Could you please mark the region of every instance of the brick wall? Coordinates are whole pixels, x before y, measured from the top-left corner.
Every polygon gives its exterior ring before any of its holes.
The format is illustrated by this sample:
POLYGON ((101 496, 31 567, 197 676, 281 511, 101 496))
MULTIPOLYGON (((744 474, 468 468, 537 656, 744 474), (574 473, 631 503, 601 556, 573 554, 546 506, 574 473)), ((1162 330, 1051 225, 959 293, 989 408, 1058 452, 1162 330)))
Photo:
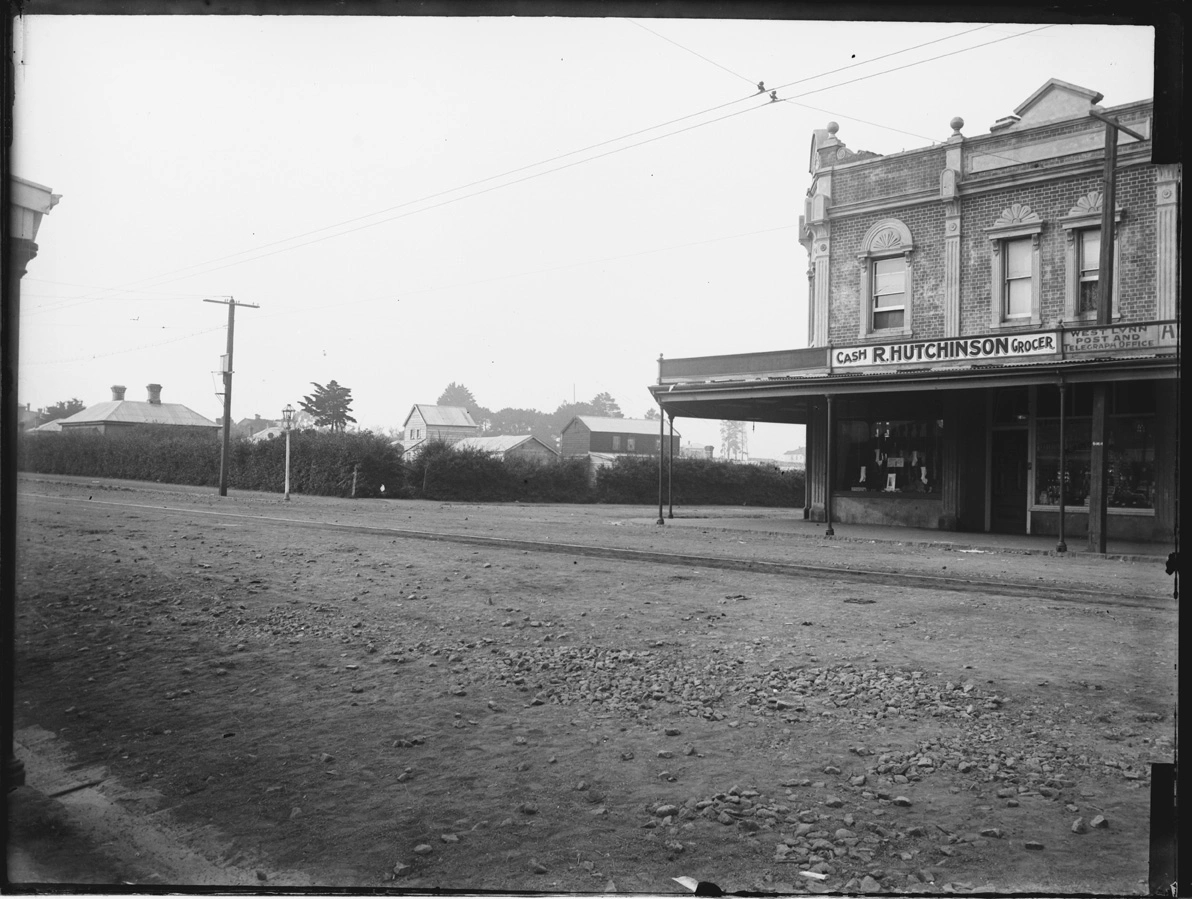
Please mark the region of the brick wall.
MULTIPOLYGON (((992 226, 1003 210, 1016 203, 1028 206, 1046 223, 1040 235, 1040 263, 1041 321, 1046 327, 1063 317, 1067 277, 1067 234, 1060 224, 1081 197, 1103 188, 1100 175, 1084 175, 1013 187, 964 199, 961 246, 961 334, 985 333, 990 329, 992 280, 991 243, 983 230, 992 226)), ((1125 212, 1118 228, 1117 280, 1119 291, 1119 311, 1123 321, 1141 321, 1153 319, 1155 307, 1155 272, 1154 169, 1148 165, 1118 170, 1116 206, 1125 212)))
POLYGON ((940 172, 944 167, 945 156, 943 148, 931 148, 926 150, 884 157, 878 162, 837 169, 833 173, 832 201, 835 206, 857 202, 866 202, 923 190, 938 190, 940 172))
MULTIPOLYGON (((1045 328, 1063 317, 1068 275, 1067 234, 1060 224, 1081 197, 1102 189, 1100 174, 1064 174, 1076 157, 1068 156, 973 176, 961 186, 972 191, 962 199, 960 274, 960 333, 965 335, 989 332, 991 317, 991 244, 984 230, 993 226, 1002 211, 1016 203, 1028 206, 1045 221, 1040 237, 1041 322, 1045 328), (1012 175, 1035 174, 1055 168, 1055 179, 975 192, 975 188, 995 185, 1012 175)), ((938 200, 897 209, 832 218, 829 297, 829 341, 836 346, 860 342, 861 315, 867 313, 867 301, 861 297, 861 269, 858 260, 864 235, 877 220, 896 217, 909 228, 915 249, 912 258, 913 339, 932 339, 943 336, 944 308, 944 204, 938 200)), ((1154 167, 1148 164, 1118 164, 1116 205, 1125 213, 1118 226, 1117 285, 1121 321, 1151 321, 1156 315, 1155 283, 1156 231, 1154 208, 1154 167)), ((938 185, 945 158, 941 151, 880 158, 856 167, 837 170, 833 177, 833 205, 867 199, 874 201, 938 185)), ((1045 130, 1060 136, 1089 128, 1082 122, 1045 130)), ((981 152, 994 150, 995 145, 982 145, 981 152)))
POLYGON ((911 259, 912 271, 912 322, 915 338, 930 339, 943 336, 944 219, 945 213, 942 203, 934 202, 908 207, 896 212, 885 212, 854 216, 832 222, 831 241, 829 303, 829 341, 835 345, 860 343, 861 314, 867 311, 867 303, 861 296, 862 268, 858 261, 865 235, 871 226, 883 219, 896 218, 904 223, 910 232, 914 249, 911 259))

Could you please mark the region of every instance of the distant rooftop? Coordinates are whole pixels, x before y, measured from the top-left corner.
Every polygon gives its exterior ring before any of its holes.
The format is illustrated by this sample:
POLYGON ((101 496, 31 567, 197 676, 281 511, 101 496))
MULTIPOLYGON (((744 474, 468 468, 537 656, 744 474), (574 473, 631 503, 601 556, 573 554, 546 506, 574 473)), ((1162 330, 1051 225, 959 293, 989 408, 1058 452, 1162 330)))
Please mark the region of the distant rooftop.
POLYGON ((463 407, 422 404, 415 404, 403 425, 409 422, 416 410, 428 426, 476 427, 476 423, 472 418, 468 409, 463 407))

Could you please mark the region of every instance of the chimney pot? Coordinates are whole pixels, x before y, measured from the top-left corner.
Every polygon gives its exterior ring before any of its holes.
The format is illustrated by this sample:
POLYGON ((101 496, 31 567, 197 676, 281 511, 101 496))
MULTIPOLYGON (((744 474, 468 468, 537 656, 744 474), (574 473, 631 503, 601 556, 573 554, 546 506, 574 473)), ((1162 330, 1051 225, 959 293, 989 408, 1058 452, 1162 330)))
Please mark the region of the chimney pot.
POLYGON ((111 388, 113 401, 123 401, 126 389, 126 387, 122 385, 113 385, 111 388))
POLYGON ((148 402, 156 405, 161 403, 161 397, 160 397, 162 386, 159 384, 147 384, 148 402))

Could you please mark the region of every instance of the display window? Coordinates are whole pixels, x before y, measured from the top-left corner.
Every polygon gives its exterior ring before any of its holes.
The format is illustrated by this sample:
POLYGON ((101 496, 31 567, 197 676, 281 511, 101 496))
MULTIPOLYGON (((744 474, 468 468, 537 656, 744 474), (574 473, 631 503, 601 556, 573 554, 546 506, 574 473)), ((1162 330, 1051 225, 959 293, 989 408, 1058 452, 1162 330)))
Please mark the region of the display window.
MULTIPOLYGON (((1154 509, 1155 479, 1155 400, 1153 382, 1140 382, 1114 385, 1110 395, 1107 425, 1107 507, 1112 509, 1145 511, 1154 509)), ((1089 503, 1091 466, 1091 384, 1067 387, 1066 408, 1074 410, 1075 414, 1066 414, 1064 426, 1064 475, 1060 475, 1058 390, 1039 387, 1035 450, 1035 507, 1058 507, 1061 493, 1066 506, 1087 507, 1089 503)))
POLYGON ((834 481, 834 490, 892 496, 938 494, 940 473, 942 420, 904 420, 846 419, 837 423, 834 481))

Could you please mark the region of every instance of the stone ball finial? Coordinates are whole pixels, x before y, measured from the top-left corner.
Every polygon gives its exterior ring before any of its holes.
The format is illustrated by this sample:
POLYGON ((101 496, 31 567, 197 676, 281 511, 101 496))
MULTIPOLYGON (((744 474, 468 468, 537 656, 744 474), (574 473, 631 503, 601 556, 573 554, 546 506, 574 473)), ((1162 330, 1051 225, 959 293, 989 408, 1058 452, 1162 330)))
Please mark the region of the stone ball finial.
POLYGON ((839 129, 839 124, 831 120, 827 125, 827 130, 830 135, 835 136, 839 129))
POLYGON ((959 134, 964 125, 964 120, 958 116, 951 119, 950 124, 954 134, 959 134))

